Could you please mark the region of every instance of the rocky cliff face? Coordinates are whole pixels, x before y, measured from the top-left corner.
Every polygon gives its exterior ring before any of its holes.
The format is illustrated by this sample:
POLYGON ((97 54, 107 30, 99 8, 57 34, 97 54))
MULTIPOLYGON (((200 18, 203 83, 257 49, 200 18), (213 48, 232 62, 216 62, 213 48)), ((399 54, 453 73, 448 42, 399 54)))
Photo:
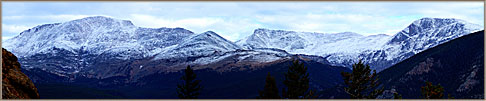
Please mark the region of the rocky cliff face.
POLYGON ((23 73, 21 71, 19 62, 17 61, 17 57, 5 49, 2 48, 2 98, 5 99, 22 99, 39 98, 39 95, 37 89, 34 85, 32 81, 23 73))

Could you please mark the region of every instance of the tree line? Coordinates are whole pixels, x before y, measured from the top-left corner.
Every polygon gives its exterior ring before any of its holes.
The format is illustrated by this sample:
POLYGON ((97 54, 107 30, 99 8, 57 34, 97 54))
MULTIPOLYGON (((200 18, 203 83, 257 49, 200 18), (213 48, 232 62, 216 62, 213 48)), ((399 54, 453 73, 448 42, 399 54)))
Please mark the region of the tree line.
MULTIPOLYGON (((267 74, 263 90, 258 91, 260 95, 255 98, 262 99, 310 99, 317 98, 314 91, 310 88, 309 83, 310 79, 309 74, 306 67, 303 62, 299 62, 299 60, 294 60, 292 64, 288 67, 288 71, 284 75, 284 79, 283 84, 286 86, 281 90, 282 92, 280 96, 279 91, 276 82, 275 78, 269 73, 267 74)), ((384 87, 380 87, 379 77, 376 72, 376 70, 371 70, 368 64, 365 65, 361 60, 359 62, 352 65, 353 69, 351 73, 345 72, 341 72, 344 81, 345 87, 341 88, 348 94, 350 98, 355 99, 375 99, 384 92, 384 87)), ((193 69, 189 66, 187 66, 182 77, 180 79, 184 82, 177 85, 177 94, 179 98, 184 99, 196 99, 200 94, 200 90, 203 88, 200 84, 201 80, 197 80, 193 69)), ((434 85, 430 82, 425 82, 425 86, 421 87, 422 98, 427 99, 437 99, 444 98, 444 89, 440 84, 434 85)), ((402 99, 402 96, 398 93, 394 91, 393 97, 396 99, 402 99)), ((455 98, 450 95, 446 98, 455 98)))

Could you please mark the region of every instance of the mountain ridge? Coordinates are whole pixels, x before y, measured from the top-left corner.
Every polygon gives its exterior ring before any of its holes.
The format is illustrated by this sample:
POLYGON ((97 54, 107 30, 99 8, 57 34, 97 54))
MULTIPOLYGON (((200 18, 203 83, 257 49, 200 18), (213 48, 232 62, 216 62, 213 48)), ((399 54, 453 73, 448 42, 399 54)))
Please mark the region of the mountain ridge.
MULTIPOLYGON (((423 50, 474 31, 480 29, 476 26, 462 20, 445 18, 423 18, 415 21, 406 28, 393 36, 383 35, 374 35, 364 36, 353 32, 331 33, 302 32, 279 30, 273 30, 262 28, 255 29, 254 33, 244 39, 232 42, 211 31, 197 34, 183 28, 147 28, 137 27, 127 20, 121 20, 100 16, 94 16, 61 23, 39 25, 33 28, 24 31, 19 35, 6 41, 4 47, 10 50, 24 60, 34 62, 28 59, 41 59, 40 57, 47 58, 41 54, 52 54, 52 59, 61 59, 58 61, 80 61, 81 63, 75 65, 65 64, 60 65, 53 64, 44 68, 50 68, 60 73, 69 69, 66 73, 70 74, 85 70, 90 70, 97 61, 107 61, 112 58, 121 61, 137 59, 152 58, 151 62, 160 59, 169 60, 175 63, 192 64, 202 64, 211 60, 200 60, 204 58, 211 59, 232 51, 271 48, 282 50, 286 53, 295 54, 315 55, 327 58, 325 62, 335 66, 341 66, 350 67, 350 65, 360 59, 371 65, 372 69, 380 71, 423 50), (176 57, 185 61, 174 62, 176 57), (62 52, 66 56, 58 55, 54 52, 62 52), (29 43, 33 40, 42 40, 41 42, 29 43), (212 54, 216 57, 206 58, 212 54), (25 37, 32 34, 31 38, 25 37), (97 58, 88 59, 94 56, 97 58)), ((36 67, 31 64, 26 68, 36 67)))
POLYGON ((249 49, 256 47, 275 48, 285 50, 293 54, 299 54, 316 55, 326 57, 333 65, 351 67, 351 64, 356 62, 360 59, 371 65, 373 69, 380 71, 390 66, 419 52, 442 43, 472 32, 478 31, 483 28, 479 25, 470 23, 463 20, 452 18, 423 18, 415 21, 401 31, 392 36, 379 34, 352 38, 342 38, 344 39, 325 37, 327 38, 318 38, 317 40, 313 38, 309 38, 301 34, 307 34, 307 36, 319 37, 326 34, 321 33, 314 35, 309 32, 300 32, 279 30, 259 29, 255 30, 255 33, 247 37, 236 42, 238 44, 249 49), (275 39, 261 37, 262 33, 266 33, 262 35, 270 35, 274 34, 281 35, 285 35, 289 33, 294 36, 287 37, 285 36, 271 36, 275 39), (283 40, 281 39, 292 38, 300 41, 287 40, 283 40), (292 46, 300 48, 288 48, 292 46), (269 40, 271 41, 261 42, 265 40, 269 40), (334 43, 326 43, 331 41, 334 43), (308 44, 300 44, 302 43, 310 43, 308 44))
POLYGON ((273 30, 261 28, 255 30, 253 34, 236 42, 230 41, 212 31, 197 34, 184 28, 147 28, 137 27, 127 21, 98 16, 71 21, 68 23, 48 24, 32 28, 13 38, 6 41, 5 48, 13 50, 14 54, 19 55, 19 61, 22 65, 22 69, 27 72, 29 76, 33 76, 34 83, 46 84, 53 83, 85 83, 103 87, 131 85, 139 86, 152 84, 152 80, 175 79, 160 77, 169 74, 173 77, 189 64, 197 71, 202 71, 210 73, 235 73, 244 74, 266 70, 277 65, 282 69, 284 65, 279 63, 289 63, 293 59, 298 59, 314 66, 321 66, 326 68, 311 67, 327 74, 313 73, 320 75, 329 75, 329 77, 316 78, 327 84, 313 84, 313 88, 326 89, 339 83, 339 71, 349 71, 349 65, 361 59, 371 65, 373 69, 380 71, 391 65, 427 49, 464 35, 468 32, 480 29, 457 21, 445 26, 434 27, 434 24, 424 24, 428 21, 419 22, 427 27, 417 26, 413 24, 406 28, 409 31, 402 31, 393 36, 383 35, 374 35, 364 36, 353 32, 331 33, 326 34, 311 32, 300 32, 280 30, 273 30), (397 37, 399 33, 404 36, 409 35, 405 38, 400 36, 389 45, 391 39, 397 37), (42 40, 35 43, 31 40, 42 40), (413 35, 406 33, 417 32, 413 35))

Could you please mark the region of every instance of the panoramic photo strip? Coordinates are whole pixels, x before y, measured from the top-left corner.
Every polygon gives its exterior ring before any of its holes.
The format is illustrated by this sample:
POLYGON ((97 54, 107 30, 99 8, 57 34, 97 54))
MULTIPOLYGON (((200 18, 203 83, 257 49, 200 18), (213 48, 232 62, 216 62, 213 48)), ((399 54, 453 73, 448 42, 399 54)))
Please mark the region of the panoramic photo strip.
POLYGON ((484 99, 484 1, 458 1, 438 2, 396 1, 392 2, 380 1, 369 2, 359 1, 348 2, 330 1, 315 1, 311 2, 291 1, 280 2, 274 1, 259 2, 255 1, 207 1, 175 2, 154 1, 136 2, 132 1, 120 2, 95 2, 91 1, 77 2, 54 1, 46 2, 25 1, 21 2, 3 1, 1 5, 2 79, 2 99, 238 99, 479 99, 484 99))

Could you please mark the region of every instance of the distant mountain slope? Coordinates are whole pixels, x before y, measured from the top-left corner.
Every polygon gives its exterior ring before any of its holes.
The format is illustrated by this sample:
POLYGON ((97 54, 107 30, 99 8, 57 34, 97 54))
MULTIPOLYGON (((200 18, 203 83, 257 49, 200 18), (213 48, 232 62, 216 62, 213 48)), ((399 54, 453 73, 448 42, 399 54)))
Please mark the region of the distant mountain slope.
POLYGON ((259 89, 264 83, 253 82, 265 77, 268 72, 281 76, 287 68, 292 59, 299 59, 305 62, 312 70, 311 75, 314 79, 312 87, 318 89, 325 89, 341 82, 339 74, 342 71, 350 71, 346 68, 328 65, 325 59, 315 56, 290 54, 283 50, 271 48, 255 48, 247 50, 211 31, 197 34, 182 28, 146 28, 136 27, 128 21, 96 16, 60 23, 43 25, 32 28, 11 39, 4 41, 6 48, 15 50, 14 54, 20 54, 19 60, 22 65, 22 71, 26 73, 39 88, 42 98, 174 98, 176 84, 179 80, 181 70, 190 64, 200 75, 201 79, 205 79, 203 83, 207 88, 202 98, 255 98, 259 89), (228 89, 235 86, 242 88, 228 89), (235 91, 232 95, 227 91, 235 91))
POLYGON ((227 40, 215 33, 211 31, 210 31, 200 34, 194 35, 182 42, 173 47, 168 48, 164 51, 160 53, 154 58, 155 60, 160 59, 165 59, 182 57, 199 56, 207 56, 217 52, 222 53, 230 51, 234 51, 238 49, 241 49, 241 47, 228 40, 227 40))
POLYGON ((273 30, 260 28, 255 30, 253 34, 243 39, 236 42, 238 44, 247 49, 260 48, 273 48, 285 50, 293 54, 299 54, 316 55, 325 56, 329 54, 335 53, 358 54, 363 51, 370 50, 379 49, 381 45, 385 45, 386 41, 390 36, 384 34, 368 36, 363 36, 359 34, 351 32, 335 33, 323 33, 301 32, 278 30, 273 30))
POLYGON ((392 66, 391 67, 380 72, 379 75, 383 84, 388 89, 396 89, 398 93, 402 94, 403 98, 420 98, 420 87, 425 85, 425 81, 429 81, 435 84, 440 84, 444 87, 446 94, 451 94, 453 97, 462 99, 479 98, 484 98, 484 31, 485 30, 466 35, 421 52, 392 66))
POLYGON ((367 52, 360 55, 360 58, 367 62, 378 71, 385 69, 390 66, 410 57, 420 52, 435 46, 462 36, 478 31, 483 30, 483 27, 479 25, 467 22, 463 20, 451 18, 423 18, 413 22, 413 23, 403 30, 394 35, 392 39, 388 41, 386 45, 384 45, 382 49, 377 51, 367 52))
MULTIPOLYGON (((276 77, 277 83, 279 90, 283 88, 283 83, 284 74, 294 59, 298 59, 306 65, 309 69, 310 79, 310 87, 316 91, 321 91, 342 83, 340 72, 349 72, 350 70, 346 68, 328 65, 313 61, 306 56, 301 56, 297 55, 271 62, 257 63, 251 61, 260 61, 256 60, 260 56, 254 57, 243 54, 236 53, 236 55, 231 55, 224 59, 215 63, 204 65, 195 65, 194 68, 199 68, 195 70, 198 79, 202 80, 201 84, 204 88, 201 93, 200 98, 207 98, 218 99, 222 98, 233 99, 253 99, 258 96, 258 92, 264 85, 265 76, 269 73, 276 77), (243 57, 247 57, 242 61, 234 62, 234 60, 243 57)), ((28 70, 27 74, 35 80, 43 80, 36 82, 41 94, 46 95, 42 98, 120 98, 143 99, 177 98, 176 91, 176 85, 181 82, 182 71, 172 72, 165 72, 153 73, 154 67, 143 67, 144 69, 137 75, 138 79, 131 81, 129 76, 114 76, 107 78, 98 79, 79 77, 74 81, 69 81, 68 78, 50 74, 38 69, 28 70), (146 75, 141 73, 148 73, 146 75)), ((241 53, 251 53, 254 51, 243 51, 241 53)), ((263 56, 268 56, 264 53, 257 53, 263 56)), ((273 56, 273 54, 268 55, 273 56)))
POLYGON ((22 32, 18 35, 8 40, 3 41, 3 47, 12 51, 12 53, 18 56, 23 68, 29 69, 34 68, 38 68, 59 75, 66 76, 79 73, 94 68, 93 63, 97 61, 111 61, 115 62, 124 60, 139 59, 150 57, 158 53, 165 48, 178 44, 184 39, 195 34, 192 32, 182 28, 142 28, 134 26, 130 21, 114 19, 101 16, 94 16, 61 23, 49 24, 40 25, 22 32))
MULTIPOLYGON (((195 65, 200 64, 207 64, 214 61, 210 60, 196 59, 198 58, 225 55, 224 54, 231 51, 241 50, 241 47, 211 31, 199 34, 195 34, 188 30, 181 28, 145 28, 137 27, 127 20, 121 20, 100 16, 94 16, 61 23, 49 24, 41 25, 24 31, 17 36, 3 42, 6 49, 12 50, 12 53, 19 56, 19 62, 23 63, 22 68, 29 70, 35 68, 39 68, 44 71, 73 79, 79 76, 102 78, 114 76, 129 75, 128 71, 133 71, 132 68, 138 68, 142 69, 144 65, 140 65, 136 67, 127 66, 137 60, 155 61, 180 59, 184 61, 173 62, 167 61, 159 64, 195 65)), ((163 66, 168 68, 163 68, 156 71, 158 72, 167 72, 159 70, 176 70, 168 66, 163 66)), ((132 73, 131 75, 137 75, 132 73)))
MULTIPOLYGON (((260 83, 250 82, 263 77, 269 72, 284 70, 291 59, 299 59, 306 62, 315 81, 311 86, 321 91, 340 84, 341 80, 339 72, 350 70, 342 66, 348 66, 359 59, 367 61, 376 69, 380 70, 420 51, 425 50, 424 46, 430 47, 467 34, 480 28, 474 25, 455 19, 429 21, 425 18, 410 26, 409 30, 394 36, 380 35, 364 36, 350 32, 327 34, 261 29, 256 29, 253 35, 235 43, 227 40, 212 31, 197 34, 182 28, 143 28, 134 26, 130 21, 113 19, 108 17, 96 16, 60 23, 41 25, 22 32, 21 34, 3 42, 6 49, 12 50, 12 54, 19 55, 19 61, 22 65, 21 69, 31 78, 34 83, 42 85, 39 92, 53 94, 63 94, 65 89, 71 88, 70 86, 75 85, 74 90, 83 90, 79 93, 88 94, 95 92, 104 96, 86 95, 95 98, 171 98, 173 89, 180 76, 180 70, 184 69, 187 65, 191 65, 196 71, 202 72, 204 76, 217 83, 208 83, 210 90, 206 92, 205 98, 217 98, 216 96, 223 94, 230 94, 226 90, 236 85, 243 95, 232 94, 225 97, 229 98, 233 97, 242 98, 253 98, 258 93, 246 88, 261 87, 260 83), (168 90, 161 93, 143 92, 145 90, 155 91, 168 90), (63 89, 56 89, 54 85, 61 85, 63 89), (44 92, 50 89, 55 89, 50 92, 44 92), (231 79, 236 81, 230 83, 231 79)), ((276 75, 282 75, 282 72, 277 72, 276 75)))
MULTIPOLYGON (((194 34, 193 32, 180 28, 160 28, 156 29, 148 28, 142 28, 134 26, 130 21, 125 20, 121 20, 100 16, 94 16, 61 23, 49 24, 40 25, 22 32, 17 36, 3 42, 6 49, 10 49, 15 54, 21 57, 31 56, 36 54, 49 53, 54 48, 59 48, 77 54, 78 51, 83 51, 92 54, 101 54, 107 52, 113 52, 118 53, 121 51, 126 51, 131 49, 132 52, 138 53, 149 52, 175 44, 184 38, 194 34)), ((119 56, 123 58, 141 58, 133 56, 129 57, 119 56)))
POLYGON ((326 34, 321 33, 299 32, 278 30, 256 29, 253 34, 243 39, 236 42, 238 44, 247 49, 258 48, 272 48, 281 49, 293 54, 297 54, 316 55, 324 57, 333 65, 351 67, 351 65, 361 59, 365 61, 374 69, 380 71, 417 53, 442 43, 467 34, 484 29, 479 25, 470 23, 459 19, 447 18, 423 18, 415 21, 407 27, 393 36, 389 36, 382 34, 378 35, 364 36, 350 32, 326 34))

